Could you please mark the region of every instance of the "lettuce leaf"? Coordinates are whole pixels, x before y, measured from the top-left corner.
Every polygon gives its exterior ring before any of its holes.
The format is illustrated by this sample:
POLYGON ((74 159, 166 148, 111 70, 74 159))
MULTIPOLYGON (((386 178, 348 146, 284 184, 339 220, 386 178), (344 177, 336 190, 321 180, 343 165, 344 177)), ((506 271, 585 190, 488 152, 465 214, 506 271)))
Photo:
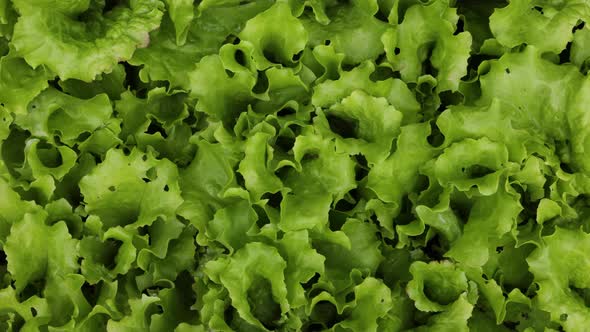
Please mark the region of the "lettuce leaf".
POLYGON ((14 28, 13 44, 17 52, 34 68, 43 64, 62 79, 72 78, 91 82, 101 73, 110 72, 118 62, 130 59, 137 47, 146 47, 149 43, 149 32, 159 27, 162 15, 162 3, 156 0, 148 0, 130 1, 128 5, 116 6, 104 14, 105 2, 75 1, 58 2, 42 0, 29 2, 17 0, 13 2, 17 11, 21 14, 14 28))

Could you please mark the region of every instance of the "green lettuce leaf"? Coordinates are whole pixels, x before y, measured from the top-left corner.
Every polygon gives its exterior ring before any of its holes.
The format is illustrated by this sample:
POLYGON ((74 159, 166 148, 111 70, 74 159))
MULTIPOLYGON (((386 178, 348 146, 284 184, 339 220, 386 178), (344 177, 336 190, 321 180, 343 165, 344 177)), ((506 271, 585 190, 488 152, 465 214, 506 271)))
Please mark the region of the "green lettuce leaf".
POLYGON ((376 98, 368 95, 361 90, 356 90, 350 96, 343 99, 340 103, 333 105, 315 119, 318 126, 326 136, 334 136, 336 140, 336 151, 343 153, 347 153, 351 155, 362 154, 371 165, 384 160, 389 156, 394 139, 399 135, 403 114, 390 105, 385 98, 376 98))
POLYGON ((31 2, 18 0, 13 3, 21 15, 14 28, 13 44, 17 52, 34 68, 44 65, 63 79, 73 78, 88 82, 94 80, 98 74, 112 71, 118 62, 130 59, 137 47, 145 47, 150 43, 149 32, 159 27, 162 15, 162 3, 156 0, 146 0, 132 1, 127 5, 116 6, 103 15, 104 2, 77 1, 57 2, 41 0, 31 2), (83 15, 84 20, 78 20, 78 15, 83 15))
POLYGON ((78 254, 76 248, 78 241, 71 238, 65 223, 61 222, 49 227, 44 222, 45 215, 41 213, 25 214, 22 221, 13 225, 4 245, 8 263, 8 269, 14 278, 16 290, 20 292, 28 285, 35 281, 44 280, 48 283, 53 282, 59 282, 78 269, 78 254))
POLYGON ((503 8, 497 9, 490 17, 490 28, 497 40, 502 44, 510 48, 525 43, 536 47, 543 52, 549 52, 560 53, 573 38, 572 29, 578 24, 578 20, 588 20, 590 13, 587 4, 582 1, 567 1, 562 4, 554 4, 550 2, 528 0, 526 1, 513 1, 503 8), (551 33, 542 33, 547 26, 551 26, 551 33), (540 29, 527 29, 531 26, 536 26, 540 29))
MULTIPOLYGON (((186 42, 177 44, 177 37, 176 26, 168 15, 164 16, 160 29, 156 30, 150 34, 150 43, 147 48, 137 49, 129 63, 136 66, 142 65, 140 76, 143 80, 164 81, 169 81, 172 86, 187 88, 191 86, 189 74, 195 63, 205 56, 217 53, 227 37, 240 31, 243 27, 245 22, 271 6, 273 2, 265 0, 252 2, 224 1, 217 3, 213 1, 204 1, 196 7, 194 17, 188 27, 186 42)), ((191 16, 185 12, 174 17, 177 23, 180 17, 191 16)))
POLYGON ((381 262, 384 258, 380 249, 381 245, 377 238, 377 230, 376 226, 356 219, 348 219, 342 227, 340 231, 334 232, 325 231, 323 233, 312 234, 314 246, 318 252, 326 258, 325 265, 325 274, 320 277, 335 292, 341 291, 351 286, 353 276, 359 273, 370 276, 375 274, 381 262))
POLYGON ((15 51, 11 53, 0 58, 0 101, 7 110, 16 114, 21 114, 26 113, 28 104, 42 91, 48 87, 47 80, 53 77, 43 65, 36 68, 31 68, 23 58, 15 54, 15 51))
POLYGON ((120 150, 109 150, 103 162, 97 166, 80 181, 80 190, 86 204, 85 210, 90 214, 98 216, 106 228, 118 226, 140 227, 146 225, 151 225, 157 218, 170 219, 174 218, 176 210, 182 203, 178 181, 178 171, 175 165, 167 160, 157 160, 150 154, 144 154, 135 148, 128 157, 120 150), (111 169, 117 169, 117 176, 112 176, 111 169))
POLYGON ((313 47, 327 43, 333 46, 336 52, 344 54, 343 64, 356 64, 368 60, 375 60, 383 51, 383 45, 381 41, 381 36, 387 30, 388 25, 372 16, 376 13, 377 7, 375 1, 356 1, 346 6, 340 6, 331 10, 327 13, 330 18, 330 22, 327 25, 323 22, 310 17, 305 17, 302 21, 306 29, 309 33, 309 45, 313 47), (365 46, 357 47, 361 42, 365 46))
POLYGON ((113 320, 109 320, 106 329, 109 332, 113 332, 132 329, 138 329, 149 330, 148 315, 150 308, 155 303, 159 302, 160 298, 144 295, 138 299, 130 299, 129 304, 131 308, 131 314, 118 321, 113 320))
POLYGON ((396 27, 388 30, 383 36, 383 40, 388 59, 401 74, 405 82, 416 82, 422 74, 431 74, 437 79, 436 92, 448 90, 456 91, 459 86, 460 79, 467 74, 466 65, 470 54, 472 38, 468 31, 455 34, 456 26, 459 18, 455 8, 451 8, 448 0, 438 0, 423 4, 418 4, 411 7, 406 11, 403 21, 396 27))
POLYGON ((307 31, 299 20, 292 16, 291 11, 287 3, 278 1, 275 5, 246 22, 245 26, 238 35, 241 40, 248 41, 253 45, 254 49, 252 56, 258 70, 263 70, 271 66, 275 63, 286 65, 292 65, 294 55, 302 51, 307 42, 307 31))
POLYGON ((388 78, 384 80, 375 82, 370 79, 370 75, 376 70, 375 64, 371 62, 365 62, 351 70, 340 73, 339 78, 335 80, 328 80, 317 85, 313 91, 312 100, 313 105, 319 107, 328 107, 339 102, 339 101, 348 96, 355 90, 362 90, 375 97, 383 97, 387 99, 390 104, 404 114, 404 124, 414 122, 420 109, 419 104, 406 84, 402 80, 393 78, 388 78))
POLYGON ((228 290, 233 306, 245 321, 264 330, 268 330, 265 326, 276 324, 289 309, 289 304, 286 298, 287 294, 287 289, 284 279, 284 271, 286 267, 286 263, 275 248, 256 242, 248 244, 229 258, 223 258, 207 263, 206 272, 212 280, 223 285, 228 290))
POLYGON ((549 236, 543 237, 544 245, 534 251, 527 259, 531 272, 534 276, 534 281, 540 287, 533 301, 538 307, 550 313, 552 321, 561 324, 565 330, 574 330, 585 326, 590 318, 590 313, 585 303, 585 289, 589 288, 587 278, 584 277, 586 268, 583 262, 583 253, 589 242, 588 235, 577 231, 560 228, 556 228, 555 233, 549 236))
POLYGON ((439 263, 433 262, 428 264, 423 262, 416 262, 411 265, 410 272, 413 278, 407 285, 407 289, 409 297, 414 300, 416 308, 422 311, 431 312, 447 311, 456 301, 460 301, 461 295, 468 290, 468 282, 465 273, 455 267, 451 262, 444 261, 439 263))
POLYGON ((298 136, 294 144, 293 151, 297 168, 287 167, 283 181, 284 185, 289 189, 284 194, 281 203, 281 221, 280 226, 282 230, 287 231, 312 228, 325 225, 332 202, 342 199, 347 192, 355 188, 354 173, 354 163, 348 155, 337 152, 333 142, 323 139, 319 136, 310 134, 298 136), (313 203, 309 202, 310 198, 313 203))
POLYGON ((499 60, 491 62, 489 71, 480 78, 482 94, 478 103, 485 105, 491 103, 493 99, 499 99, 503 107, 510 110, 512 125, 517 129, 526 129, 532 134, 551 137, 562 141, 568 134, 565 124, 567 111, 565 111, 570 103, 569 99, 574 97, 578 91, 581 79, 580 73, 572 66, 558 66, 542 58, 540 49, 529 45, 522 53, 508 53, 502 56, 499 60), (523 80, 532 84, 522 84, 523 80), (556 88, 559 92, 551 93, 556 88))
POLYGON ((187 0, 167 0, 166 3, 168 7, 168 13, 171 20, 174 24, 176 35, 176 44, 181 45, 185 44, 189 30, 191 22, 194 18, 194 6, 193 1, 187 0))

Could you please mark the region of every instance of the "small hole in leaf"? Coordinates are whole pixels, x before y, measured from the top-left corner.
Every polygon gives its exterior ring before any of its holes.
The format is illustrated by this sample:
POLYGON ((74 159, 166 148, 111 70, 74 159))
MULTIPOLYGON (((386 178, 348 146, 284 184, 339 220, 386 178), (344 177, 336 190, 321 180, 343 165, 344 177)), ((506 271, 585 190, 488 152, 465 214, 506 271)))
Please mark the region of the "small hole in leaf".
POLYGON ((400 48, 396 47, 394 50, 394 54, 397 55, 399 55, 401 52, 400 48))
POLYGON ((109 186, 108 189, 109 191, 114 192, 116 190, 115 186, 109 186))
POLYGON ((348 293, 345 297, 345 301, 347 302, 351 302, 354 301, 356 297, 355 298, 355 293, 353 292, 348 293))
POLYGON ((292 56, 292 61, 295 62, 299 61, 303 53, 303 51, 301 51, 297 53, 292 56))
POLYGON ((324 41, 324 45, 329 46, 331 44, 331 40, 328 39, 324 41))
POLYGON ((560 64, 569 63, 570 61, 570 56, 571 52, 572 42, 568 42, 566 45, 565 49, 560 52, 559 56, 559 60, 560 64))
POLYGON ((164 191, 167 192, 169 191, 169 186, 167 185, 164 186, 164 191))
POLYGON ((238 49, 237 49, 234 54, 234 59, 236 62, 237 63, 242 66, 246 66, 247 65, 246 56, 244 52, 242 50, 238 49))

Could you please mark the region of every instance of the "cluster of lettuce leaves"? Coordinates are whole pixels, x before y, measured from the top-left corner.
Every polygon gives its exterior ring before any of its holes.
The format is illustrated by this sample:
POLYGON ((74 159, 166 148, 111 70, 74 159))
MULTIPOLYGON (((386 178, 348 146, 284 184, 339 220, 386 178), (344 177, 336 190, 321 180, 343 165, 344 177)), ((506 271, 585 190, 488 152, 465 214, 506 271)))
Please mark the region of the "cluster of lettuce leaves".
POLYGON ((590 326, 590 155, 590 77, 590 4, 584 0, 286 0, 0 0, 0 330, 64 332, 347 331, 584 331, 590 326))

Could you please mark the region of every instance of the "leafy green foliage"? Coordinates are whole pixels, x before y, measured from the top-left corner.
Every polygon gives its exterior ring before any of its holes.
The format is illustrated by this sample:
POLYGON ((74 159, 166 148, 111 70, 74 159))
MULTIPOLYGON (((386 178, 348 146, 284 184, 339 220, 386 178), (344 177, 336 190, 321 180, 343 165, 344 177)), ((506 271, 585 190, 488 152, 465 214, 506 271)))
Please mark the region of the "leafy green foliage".
POLYGON ((590 79, 590 5, 587 1, 331 0, 201 0, 0 0, 0 331, 99 332, 311 331, 356 332, 437 331, 585 331, 590 324, 590 198, 590 79))

